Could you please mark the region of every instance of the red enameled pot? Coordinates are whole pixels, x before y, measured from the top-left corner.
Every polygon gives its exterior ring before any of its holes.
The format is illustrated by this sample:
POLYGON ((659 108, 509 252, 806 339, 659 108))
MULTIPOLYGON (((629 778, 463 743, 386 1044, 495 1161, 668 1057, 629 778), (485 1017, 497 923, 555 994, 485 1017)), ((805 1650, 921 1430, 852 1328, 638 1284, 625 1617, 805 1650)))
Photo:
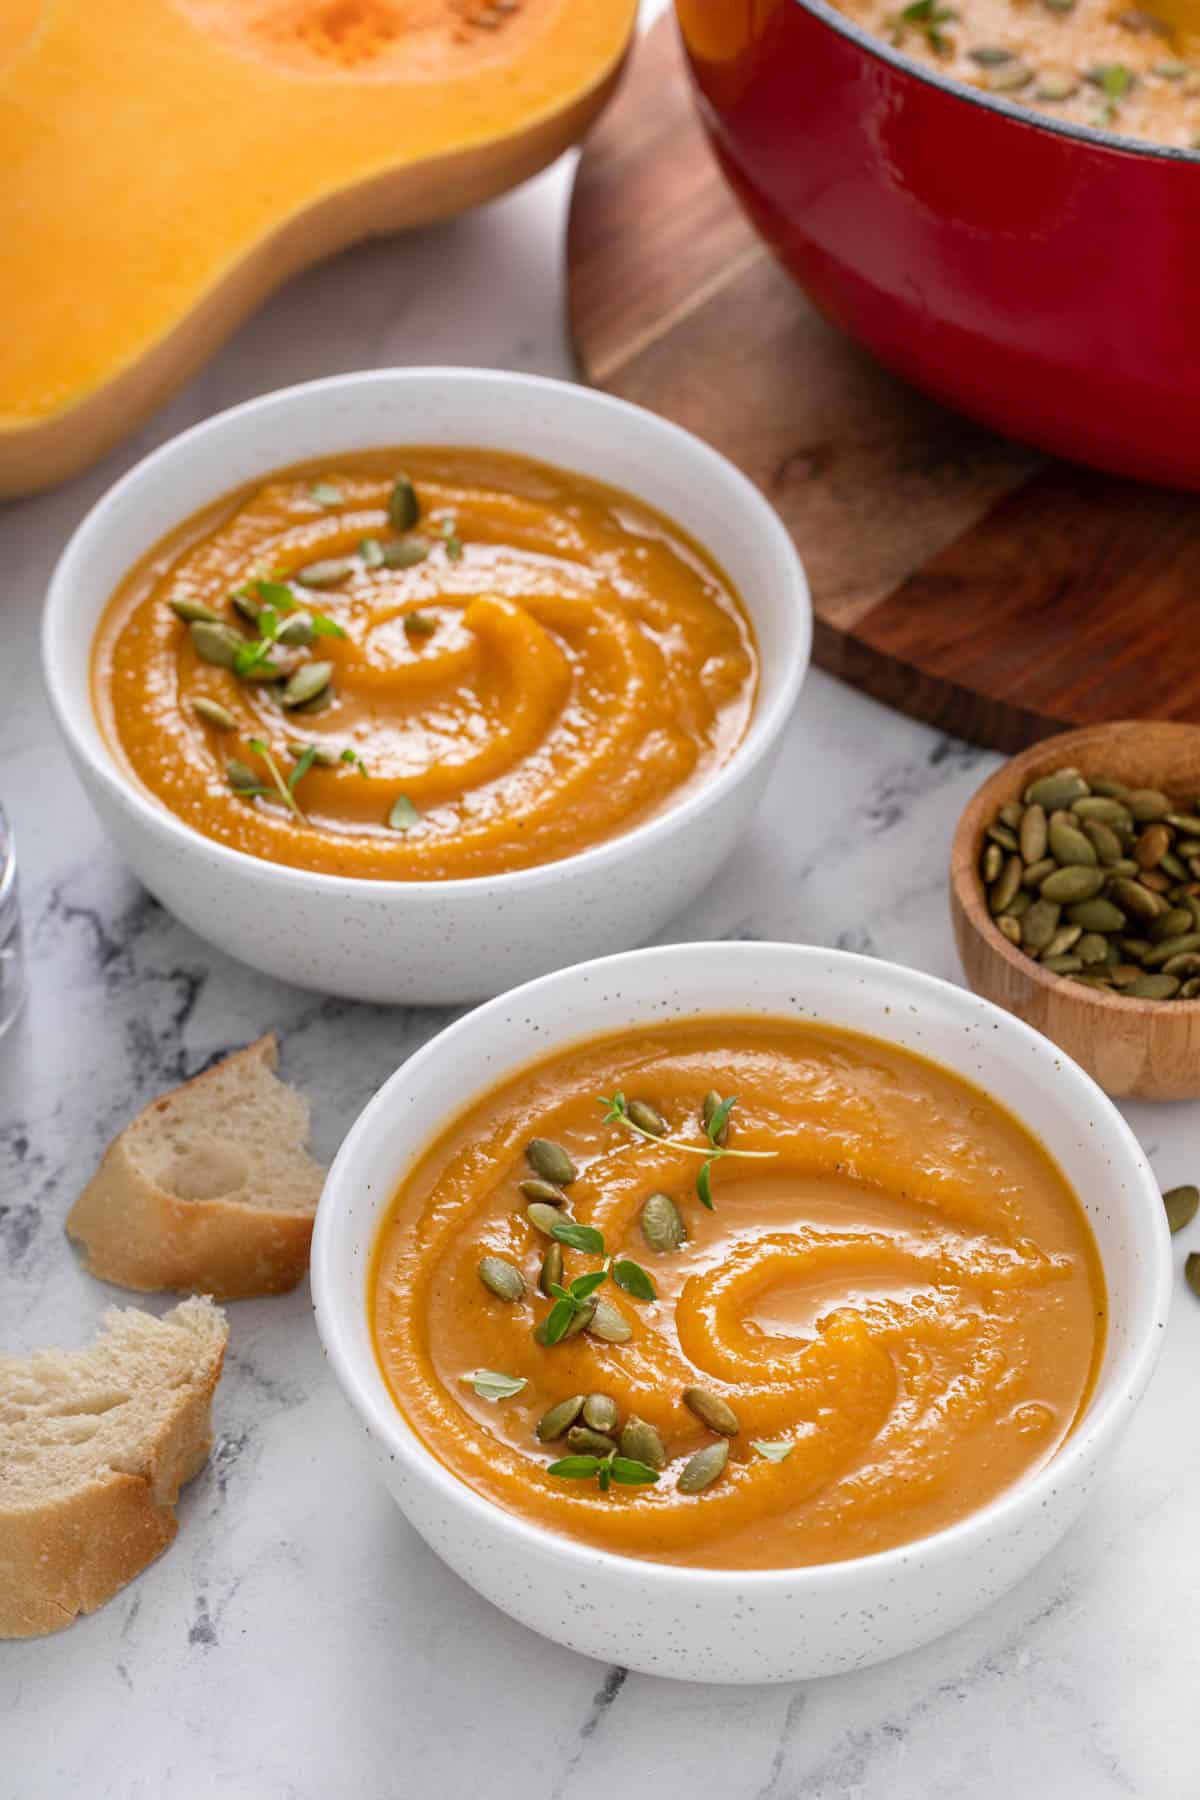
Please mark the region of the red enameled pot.
POLYGON ((763 237, 823 312, 914 385, 999 430, 1063 456, 1147 480, 1200 489, 1200 157, 1055 121, 914 64, 818 0, 676 0, 704 124, 734 190, 763 237))

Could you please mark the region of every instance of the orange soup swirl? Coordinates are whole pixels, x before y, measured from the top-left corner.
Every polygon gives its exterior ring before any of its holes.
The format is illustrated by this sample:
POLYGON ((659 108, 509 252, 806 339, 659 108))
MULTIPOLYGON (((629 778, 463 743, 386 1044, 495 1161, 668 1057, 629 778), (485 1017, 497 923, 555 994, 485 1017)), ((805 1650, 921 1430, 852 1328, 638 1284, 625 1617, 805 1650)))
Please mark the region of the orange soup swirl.
POLYGON ((134 569, 110 605, 97 638, 93 669, 95 704, 108 738, 140 783, 188 825, 223 844, 272 861, 335 874, 408 880, 482 876, 558 860, 632 828, 712 776, 743 739, 754 705, 758 659, 750 623, 722 570, 681 530, 636 499, 578 476, 498 452, 409 448, 341 457, 335 467, 295 469, 236 494, 186 524, 134 569))
POLYGON ((996 1103, 946 1070, 872 1038, 786 1021, 713 1018, 598 1039, 541 1062, 473 1106, 426 1152, 398 1194, 380 1238, 371 1301, 380 1364, 398 1405, 422 1441, 464 1482, 502 1507, 540 1525, 623 1554, 717 1568, 787 1567, 860 1556, 928 1534, 976 1510, 1054 1455, 1084 1408, 1104 1341, 1104 1286, 1096 1250, 1079 1202, 1046 1152, 996 1103), (582 1279, 588 1315, 557 1342, 545 1342, 551 1309, 582 1279), (530 1141, 549 1142, 572 1172, 550 1208, 528 1198, 549 1186, 530 1141), (733 1103, 714 1138, 705 1129, 720 1098, 733 1103), (544 1279, 553 1244, 563 1259, 556 1285, 544 1279))

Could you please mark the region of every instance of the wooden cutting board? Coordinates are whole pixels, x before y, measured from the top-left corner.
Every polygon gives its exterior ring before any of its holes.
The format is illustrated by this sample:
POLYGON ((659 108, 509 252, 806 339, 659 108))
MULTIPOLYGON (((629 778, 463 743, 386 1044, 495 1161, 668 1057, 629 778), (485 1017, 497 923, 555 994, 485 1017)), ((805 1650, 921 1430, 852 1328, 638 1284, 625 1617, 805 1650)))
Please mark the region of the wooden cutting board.
POLYGON ((1187 624, 1200 601, 1200 498, 1143 487, 1045 458, 950 413, 904 385, 823 320, 758 242, 722 179, 693 112, 673 19, 665 18, 639 44, 622 90, 587 142, 577 171, 568 232, 568 313, 583 377, 687 426, 730 456, 774 502, 804 557, 815 597, 817 663, 891 706, 984 745, 1012 752, 1058 729, 1126 717, 1200 719, 1200 659, 1187 624))

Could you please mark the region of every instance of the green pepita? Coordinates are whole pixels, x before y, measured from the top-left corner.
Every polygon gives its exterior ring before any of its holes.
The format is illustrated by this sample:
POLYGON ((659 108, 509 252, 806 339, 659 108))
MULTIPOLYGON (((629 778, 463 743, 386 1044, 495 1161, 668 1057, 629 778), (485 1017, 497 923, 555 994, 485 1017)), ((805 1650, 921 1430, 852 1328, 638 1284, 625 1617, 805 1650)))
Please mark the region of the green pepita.
POLYGON ((1076 903, 1068 907, 1068 916, 1072 922, 1082 925, 1085 930, 1104 933, 1122 930, 1126 922, 1126 915, 1108 899, 1098 898, 1076 903))
POLYGON ((1200 932, 1190 931, 1181 934, 1163 943, 1154 945, 1141 959, 1147 969, 1155 969, 1184 951, 1195 951, 1200 948, 1200 932))
POLYGON ((1060 868, 1042 881, 1039 891, 1042 898, 1064 904, 1072 904, 1082 902, 1098 895, 1106 880, 1106 873, 1097 867, 1089 867, 1076 864, 1060 868))
POLYGON ((202 721, 220 731, 225 732, 236 729, 237 721, 232 713, 221 704, 205 696, 195 696, 191 702, 193 710, 202 721))
MULTIPOLYGON (((727 1440, 721 1439, 703 1447, 688 1460, 680 1474, 677 1485, 679 1492, 689 1495, 699 1493, 709 1486, 721 1475, 728 1461, 729 1447, 727 1440)), ((1195 1259, 1200 1267, 1200 1255, 1195 1259)))
POLYGON ((1007 827, 999 824, 992 824, 986 828, 985 837, 1005 852, 1014 853, 1018 851, 1020 847, 1017 834, 1007 827))
MULTIPOLYGON (((1042 960, 1066 954, 1074 949, 1083 937, 1082 928, 1074 924, 1068 924, 1059 928, 1044 948, 1042 960)), ((1097 957, 1091 960, 1101 960, 1105 952, 1105 939, 1097 937, 1100 949, 1097 957)), ((1081 961, 1086 961, 1079 952, 1081 961)))
POLYGON ((1083 824, 1084 833, 1095 849, 1100 863, 1110 867, 1122 861, 1122 847, 1121 840, 1111 826, 1100 820, 1092 819, 1084 819, 1083 824))
POLYGON ((631 1415, 620 1433, 619 1446, 621 1455, 643 1463, 656 1471, 662 1471, 666 1466, 667 1458, 664 1444, 659 1433, 653 1425, 635 1415, 631 1415))
POLYGON ((1083 831, 1068 822, 1065 816, 1055 816, 1048 823, 1048 841, 1051 852, 1060 864, 1094 867, 1098 864, 1097 851, 1083 831))
POLYGON ((1148 923, 1156 919, 1168 909, 1160 897, 1140 881, 1126 877, 1118 877, 1111 880, 1110 891, 1112 898, 1126 913, 1143 922, 1148 923))
POLYGON ((211 665, 232 670, 235 666, 238 650, 243 647, 243 640, 227 625, 197 619, 189 625, 190 638, 197 655, 201 660, 211 665))
POLYGON ((1067 955, 1051 956, 1046 953, 1039 959, 1042 967, 1053 973, 1060 974, 1078 973, 1084 967, 1081 959, 1076 955, 1067 955))
POLYGON ((1163 1193, 1163 1200, 1171 1233, 1176 1233, 1191 1223, 1200 1207, 1200 1189, 1190 1183, 1171 1188, 1163 1193))
POLYGON ((1040 899, 1031 904, 1020 922, 1020 935, 1023 946, 1032 951, 1037 952, 1047 949, 1058 928, 1061 914, 1061 906, 1052 900, 1040 899))
POLYGON ((401 475, 395 482, 388 501, 388 517, 393 529, 400 533, 410 530, 417 522, 420 515, 419 501, 413 484, 407 476, 401 475))
POLYGON ((1046 857, 1028 866, 1023 873, 1021 880, 1022 888, 1035 889, 1039 887, 1042 880, 1054 870, 1057 866, 1053 858, 1046 857))
POLYGON ((387 568, 402 569, 413 567, 427 559, 432 549, 431 542, 421 537, 414 537, 391 541, 383 546, 382 561, 387 568))
POLYGON ((327 661, 312 661, 301 665, 289 678, 281 695, 282 703, 286 708, 298 708, 314 700, 328 689, 334 673, 334 665, 327 661))
POLYGON ((400 793, 394 801, 387 816, 387 824, 390 829, 401 832, 409 831, 420 822, 420 813, 408 795, 400 793))
POLYGON ((604 1456, 614 1453, 617 1447, 614 1438, 584 1426, 575 1425, 568 1430, 566 1439, 568 1448, 578 1454, 604 1456))
POLYGON ((704 1423, 714 1430, 728 1436, 737 1435, 739 1428, 738 1418, 732 1408, 719 1396, 711 1391, 698 1386, 689 1386, 683 1390, 681 1397, 685 1405, 704 1423))
POLYGON ((295 570, 295 578, 307 587, 323 589, 338 586, 352 575, 357 567, 356 559, 349 557, 337 557, 318 560, 295 570))
POLYGON ((655 1192, 648 1197, 641 1210, 640 1223, 642 1234, 650 1248, 660 1254, 673 1253, 687 1240, 687 1232, 681 1213, 672 1198, 663 1192, 655 1192))
POLYGON ((585 1425, 595 1431, 612 1435, 616 1432, 620 1416, 617 1402, 609 1395, 602 1393, 591 1393, 585 1399, 582 1410, 582 1417, 585 1425))
POLYGON ((221 624, 221 619, 218 613, 205 604, 181 596, 170 598, 168 603, 171 609, 180 620, 186 624, 202 623, 221 624))
POLYGON ((661 1138, 667 1136, 668 1130, 667 1122, 651 1105, 639 1099, 628 1101, 627 1112, 629 1120, 640 1130, 661 1138))
POLYGON ((1148 929, 1148 935, 1153 943, 1160 944, 1194 930, 1194 919, 1190 908, 1182 907, 1169 907, 1153 921, 1148 929))
POLYGON ((552 1442, 564 1436, 577 1420, 584 1404, 584 1396, 574 1395, 554 1404, 539 1420, 535 1429, 538 1440, 542 1442, 552 1442))
POLYGON ((576 1179, 578 1172, 574 1163, 563 1147, 554 1141, 536 1136, 526 1147, 526 1160, 536 1175, 560 1188, 568 1186, 576 1179))
POLYGON ((542 1263, 538 1283, 539 1288, 545 1297, 552 1298, 552 1287, 563 1285, 564 1262, 562 1246, 553 1240, 549 1245, 542 1263))
POLYGON ((1020 823, 1018 847, 1023 860, 1028 865, 1035 864, 1045 857, 1048 843, 1047 816, 1044 808, 1037 803, 1026 808, 1020 823))
POLYGON ((1000 873, 1004 862, 1003 853, 999 846, 994 843, 989 843, 985 846, 981 866, 985 885, 989 885, 996 880, 1000 873))
POLYGON ((384 561, 383 547, 377 538, 367 537, 360 541, 359 551, 364 564, 367 568, 376 568, 383 565, 384 561))
POLYGON ((552 1236, 555 1227, 562 1222, 563 1214, 554 1206, 541 1202, 535 1202, 525 1208, 526 1217, 536 1230, 547 1236, 552 1236))
POLYGON ((988 891, 988 903, 992 914, 999 914, 1009 905, 1016 895, 1020 886, 1022 870, 1022 863, 1019 855, 1014 854, 1008 858, 1000 876, 988 891))
MULTIPOLYGON (((1110 946, 1105 936, 1095 932, 1085 932, 1076 939, 1073 948, 1085 966, 1102 963, 1106 960, 1110 946)), ((1080 931, 1080 927, 1074 925, 1073 930, 1080 931)))
POLYGON ((1171 809, 1169 798, 1160 791, 1148 788, 1131 789, 1125 798, 1128 809, 1134 820, 1139 823, 1147 823, 1166 818, 1171 809))
POLYGON ((1022 922, 1010 915, 1003 915, 996 919, 997 927, 1009 942, 1015 946, 1019 946, 1021 942, 1021 936, 1022 922))
POLYGON ((1193 1293, 1200 1297, 1200 1252, 1192 1252, 1186 1257, 1184 1268, 1185 1280, 1193 1293))
POLYGON ((290 647, 306 647, 314 641, 315 633, 312 616, 304 612, 297 612, 288 616, 278 630, 277 641, 290 647))
POLYGON ((478 1273, 483 1285, 499 1298, 507 1302, 516 1302, 524 1298, 526 1290, 525 1281, 520 1271, 512 1264, 497 1256, 489 1255, 481 1259, 478 1266, 478 1273))
POLYGON ((1127 805, 1116 799, 1095 794, 1086 794, 1075 799, 1070 803, 1069 810, 1081 822, 1089 820, 1102 822, 1117 830, 1128 829, 1132 823, 1132 815, 1127 805))
POLYGON ((609 1301, 602 1299, 596 1302, 594 1312, 586 1327, 588 1334, 610 1343, 626 1343, 634 1336, 632 1327, 621 1310, 609 1301))
POLYGON ((1171 998, 1178 992, 1181 984, 1177 977, 1157 973, 1140 975, 1137 980, 1127 985, 1122 991, 1130 997, 1151 1000, 1163 1000, 1171 998))
POLYGON ((553 1183, 538 1177, 522 1179, 518 1187, 528 1201, 538 1201, 553 1207, 563 1207, 567 1205, 568 1198, 565 1192, 553 1183))
POLYGON ((1089 786, 1076 771, 1060 770, 1035 780, 1026 789, 1023 796, 1026 805, 1040 805, 1048 812, 1063 807, 1069 807, 1075 799, 1089 795, 1089 786))

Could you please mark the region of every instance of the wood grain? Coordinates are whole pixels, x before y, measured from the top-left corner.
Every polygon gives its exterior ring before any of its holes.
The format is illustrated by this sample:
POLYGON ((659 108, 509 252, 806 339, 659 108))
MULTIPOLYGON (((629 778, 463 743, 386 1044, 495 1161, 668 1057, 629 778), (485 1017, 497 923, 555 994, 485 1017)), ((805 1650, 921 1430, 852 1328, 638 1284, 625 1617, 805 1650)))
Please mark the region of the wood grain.
POLYGON ((639 45, 625 86, 588 141, 578 168, 568 232, 568 308, 581 371, 588 380, 686 425, 730 456, 774 502, 804 556, 815 598, 815 660, 833 673, 905 712, 997 749, 1016 750, 1064 727, 1128 715, 1200 719, 1200 661, 1188 650, 1180 624, 1193 604, 1189 567, 1200 566, 1200 502, 1046 460, 938 406, 892 376, 824 320, 763 248, 735 204, 711 156, 690 100, 673 22, 666 18, 639 45))
POLYGON ((978 869, 984 834, 1003 803, 1019 799, 1029 782, 1059 767, 1074 766, 1086 777, 1105 775, 1133 786, 1153 786, 1182 799, 1200 792, 1200 726, 1146 720, 1088 727, 1041 742, 1005 764, 975 794, 960 818, 952 849, 950 887, 952 920, 962 966, 971 988, 1040 1030, 1085 1069, 1113 1097, 1171 1100, 1200 1097, 1200 1002, 1137 1000, 1088 989, 1047 971, 1005 940, 989 913, 978 869))

